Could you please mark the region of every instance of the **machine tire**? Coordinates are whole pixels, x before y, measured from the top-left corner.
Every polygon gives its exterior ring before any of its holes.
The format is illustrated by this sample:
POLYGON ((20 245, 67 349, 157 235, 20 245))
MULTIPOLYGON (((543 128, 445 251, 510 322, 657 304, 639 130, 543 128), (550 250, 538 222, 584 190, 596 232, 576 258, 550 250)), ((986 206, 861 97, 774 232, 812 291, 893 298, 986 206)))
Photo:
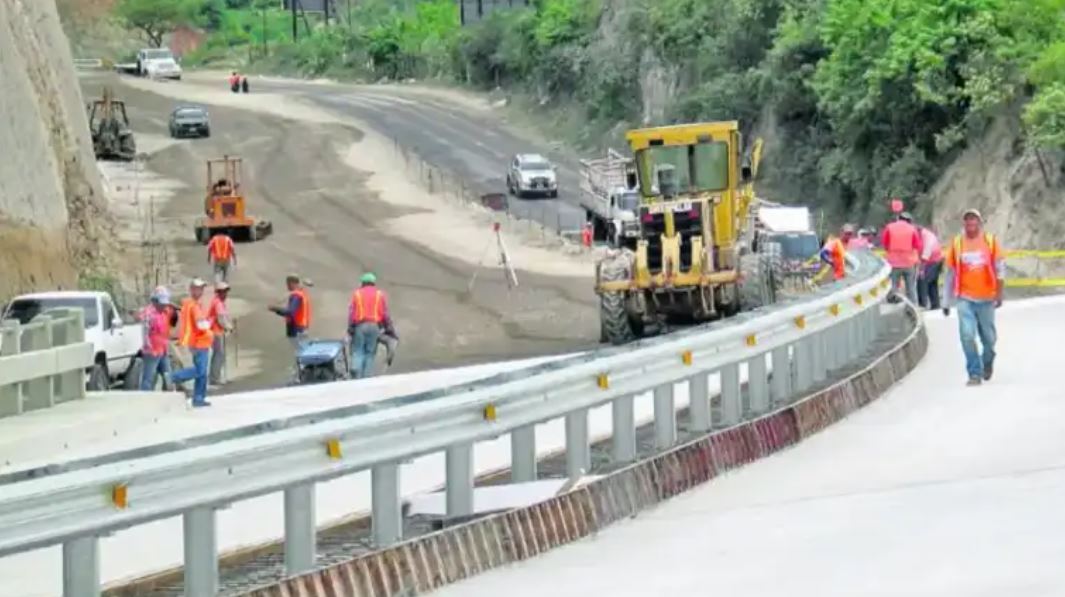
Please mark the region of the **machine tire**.
POLYGON ((771 303, 769 295, 770 279, 771 273, 768 267, 768 260, 758 253, 749 252, 742 255, 739 262, 742 279, 739 283, 741 311, 748 311, 763 307, 771 303))
POLYGON ((110 380, 106 364, 98 362, 93 365, 86 386, 87 391, 106 391, 110 389, 110 380))
POLYGON ((133 361, 126 373, 123 379, 123 389, 127 391, 135 391, 140 389, 140 383, 143 375, 144 365, 144 359, 138 356, 133 361))
POLYGON ((780 295, 784 285, 785 275, 781 244, 776 242, 763 242, 760 247, 760 253, 764 262, 762 266, 766 274, 766 281, 768 304, 772 304, 778 301, 780 295))
POLYGON ((195 228, 195 237, 198 243, 203 244, 207 244, 210 239, 210 234, 207 228, 199 226, 195 228))
POLYGON ((119 153, 128 161, 132 161, 136 155, 136 146, 134 138, 131 134, 119 138, 119 153))
MULTIPOLYGON (((626 309, 626 292, 602 292, 600 298, 601 340, 616 345, 621 345, 635 340, 639 335, 639 331, 626 309)), ((623 252, 617 258, 604 260, 601 264, 599 281, 604 282, 627 280, 629 276, 629 261, 623 252)))
POLYGON ((247 230, 247 238, 248 242, 255 242, 258 238, 257 230, 255 226, 249 226, 247 230))

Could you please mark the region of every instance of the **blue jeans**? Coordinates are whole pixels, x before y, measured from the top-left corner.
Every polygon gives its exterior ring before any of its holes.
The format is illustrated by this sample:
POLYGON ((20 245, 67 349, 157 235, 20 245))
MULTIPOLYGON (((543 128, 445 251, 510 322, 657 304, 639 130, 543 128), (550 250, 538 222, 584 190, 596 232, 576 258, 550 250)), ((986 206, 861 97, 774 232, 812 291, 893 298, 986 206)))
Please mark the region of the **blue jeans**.
POLYGON ((143 391, 153 391, 157 375, 163 376, 163 387, 166 388, 170 383, 169 377, 171 373, 170 361, 166 352, 162 355, 158 356, 147 354, 142 355, 143 365, 142 378, 140 382, 140 389, 143 391))
POLYGON ((890 281, 892 288, 897 294, 901 294, 899 287, 902 281, 905 285, 905 293, 908 299, 914 304, 918 305, 918 296, 916 282, 916 270, 913 266, 909 268, 892 268, 890 275, 890 281))
POLYGON ((208 370, 210 349, 191 349, 193 365, 190 367, 174 372, 171 377, 173 384, 182 383, 191 379, 195 379, 192 399, 193 405, 201 405, 206 403, 206 397, 208 381, 208 370))
POLYGON ((355 326, 351 342, 351 373, 354 378, 364 378, 372 375, 378 340, 381 330, 379 325, 375 323, 364 322, 355 326))
POLYGON ((958 315, 960 339, 966 362, 966 369, 970 378, 983 376, 984 367, 992 364, 996 355, 994 348, 997 337, 995 323, 995 307, 993 301, 976 301, 963 298, 959 298, 956 306, 958 315), (977 349, 976 339, 979 334, 982 353, 977 349))

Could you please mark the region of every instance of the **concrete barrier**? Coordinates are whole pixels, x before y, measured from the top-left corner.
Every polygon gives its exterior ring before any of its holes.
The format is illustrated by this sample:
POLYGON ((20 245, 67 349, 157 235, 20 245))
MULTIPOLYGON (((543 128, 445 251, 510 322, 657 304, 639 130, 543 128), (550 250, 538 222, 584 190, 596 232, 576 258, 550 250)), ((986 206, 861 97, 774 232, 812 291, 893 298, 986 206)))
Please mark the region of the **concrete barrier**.
POLYGON ((914 330, 900 343, 864 369, 831 386, 764 417, 699 438, 594 481, 585 486, 542 503, 466 523, 282 581, 245 594, 257 597, 312 597, 353 596, 394 597, 422 593, 508 563, 517 562, 590 535, 623 518, 628 518, 662 501, 713 479, 717 474, 785 449, 838 421, 880 397, 890 387, 914 369, 927 350, 927 337, 917 315, 909 312, 914 330))

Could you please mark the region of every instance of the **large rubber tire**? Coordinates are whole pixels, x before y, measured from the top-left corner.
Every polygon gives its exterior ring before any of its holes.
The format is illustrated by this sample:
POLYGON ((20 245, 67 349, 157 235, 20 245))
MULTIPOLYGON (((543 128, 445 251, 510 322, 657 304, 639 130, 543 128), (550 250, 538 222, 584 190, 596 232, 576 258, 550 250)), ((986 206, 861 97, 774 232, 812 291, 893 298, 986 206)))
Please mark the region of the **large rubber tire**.
POLYGON ((139 390, 144 368, 144 360, 140 357, 136 357, 128 370, 127 370, 123 379, 123 389, 127 391, 135 391, 139 390))
MULTIPOLYGON (((638 331, 626 309, 626 292, 605 292, 600 294, 601 340, 615 345, 619 345, 634 341, 639 335, 638 331)), ((600 266, 599 281, 606 282, 628 280, 630 259, 623 253, 612 259, 605 259, 600 266)))
POLYGON ((767 262, 760 253, 747 252, 740 257, 740 270, 742 278, 739 284, 740 294, 740 303, 741 311, 748 311, 760 308, 770 304, 768 271, 765 266, 767 262))
POLYGON ((197 242, 201 244, 207 244, 210 239, 210 233, 208 229, 204 227, 195 227, 195 237, 197 242))
POLYGON ((96 363, 91 370, 86 387, 87 390, 97 392, 106 391, 110 389, 110 380, 106 365, 102 363, 96 363))

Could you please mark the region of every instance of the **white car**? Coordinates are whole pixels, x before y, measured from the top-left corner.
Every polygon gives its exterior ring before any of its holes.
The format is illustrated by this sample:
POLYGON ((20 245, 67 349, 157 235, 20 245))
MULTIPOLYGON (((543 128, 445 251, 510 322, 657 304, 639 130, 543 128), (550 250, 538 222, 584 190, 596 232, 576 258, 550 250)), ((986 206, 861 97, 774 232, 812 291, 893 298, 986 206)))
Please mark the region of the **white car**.
POLYGON ((553 198, 558 196, 557 175, 557 168, 546 158, 539 154, 518 154, 513 159, 508 169, 506 180, 508 192, 520 198, 536 194, 553 198))
POLYGON ((157 78, 166 78, 180 80, 182 75, 182 69, 169 49, 163 48, 146 48, 137 52, 137 74, 142 77, 157 78))
POLYGON ((144 342, 144 330, 141 324, 122 317, 109 293, 92 291, 58 291, 21 295, 14 298, 5 309, 2 319, 15 319, 25 325, 40 313, 54 308, 70 308, 79 309, 84 313, 85 341, 92 343, 94 350, 94 364, 86 372, 87 389, 102 392, 121 380, 126 390, 139 389, 142 367, 141 352, 144 342))

